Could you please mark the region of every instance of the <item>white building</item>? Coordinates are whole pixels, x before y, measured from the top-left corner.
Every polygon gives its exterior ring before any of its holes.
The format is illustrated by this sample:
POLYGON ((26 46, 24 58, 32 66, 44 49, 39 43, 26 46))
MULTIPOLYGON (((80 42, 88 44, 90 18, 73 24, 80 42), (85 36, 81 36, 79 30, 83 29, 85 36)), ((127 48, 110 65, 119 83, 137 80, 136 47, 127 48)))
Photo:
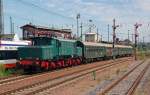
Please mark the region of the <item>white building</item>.
POLYGON ((88 42, 99 42, 100 40, 97 33, 93 32, 88 32, 90 33, 86 33, 85 36, 85 41, 88 42))

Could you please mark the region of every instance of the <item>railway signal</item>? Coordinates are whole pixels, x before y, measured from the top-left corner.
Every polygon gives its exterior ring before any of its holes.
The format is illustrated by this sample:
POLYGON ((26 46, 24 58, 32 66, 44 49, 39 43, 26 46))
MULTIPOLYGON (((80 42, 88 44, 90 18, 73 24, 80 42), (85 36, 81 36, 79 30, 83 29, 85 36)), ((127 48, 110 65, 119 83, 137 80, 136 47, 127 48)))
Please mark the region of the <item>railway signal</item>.
POLYGON ((119 28, 119 25, 116 25, 116 20, 114 18, 113 23, 113 27, 112 25, 113 29, 113 46, 112 44, 113 50, 113 59, 115 59, 115 41, 116 43, 115 39, 116 41, 116 36, 115 31, 118 26, 119 28))
POLYGON ((4 34, 4 24, 3 11, 3 0, 0 0, 0 40, 1 38, 1 34, 4 34))
POLYGON ((136 23, 134 26, 135 30, 135 45, 134 50, 135 60, 137 60, 137 37, 139 36, 138 33, 138 28, 143 25, 141 24, 136 23))

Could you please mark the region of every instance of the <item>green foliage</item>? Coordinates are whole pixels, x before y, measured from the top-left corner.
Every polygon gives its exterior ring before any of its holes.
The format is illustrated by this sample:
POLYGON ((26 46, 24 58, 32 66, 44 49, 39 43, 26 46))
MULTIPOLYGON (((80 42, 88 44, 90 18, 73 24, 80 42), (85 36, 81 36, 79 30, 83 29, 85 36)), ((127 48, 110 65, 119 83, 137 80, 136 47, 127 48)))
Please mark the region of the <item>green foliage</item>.
POLYGON ((148 50, 145 52, 145 56, 149 58, 150 58, 150 50, 148 50))
POLYGON ((146 58, 150 58, 150 50, 146 49, 148 50, 144 50, 142 49, 137 51, 139 52, 137 54, 139 59, 142 60, 146 58))
POLYGON ((5 74, 5 70, 4 65, 0 64, 0 76, 4 76, 5 74))
POLYGON ((0 77, 7 76, 13 73, 15 71, 11 70, 6 70, 3 64, 0 64, 0 77))

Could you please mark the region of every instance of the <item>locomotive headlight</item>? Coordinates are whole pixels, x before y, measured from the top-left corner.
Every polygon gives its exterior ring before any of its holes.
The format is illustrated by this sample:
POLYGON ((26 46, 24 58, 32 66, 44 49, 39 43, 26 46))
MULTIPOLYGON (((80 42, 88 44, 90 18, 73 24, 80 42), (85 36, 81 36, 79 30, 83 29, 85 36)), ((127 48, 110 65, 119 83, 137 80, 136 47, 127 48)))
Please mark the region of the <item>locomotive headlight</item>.
POLYGON ((22 60, 22 58, 19 58, 19 60, 22 60))

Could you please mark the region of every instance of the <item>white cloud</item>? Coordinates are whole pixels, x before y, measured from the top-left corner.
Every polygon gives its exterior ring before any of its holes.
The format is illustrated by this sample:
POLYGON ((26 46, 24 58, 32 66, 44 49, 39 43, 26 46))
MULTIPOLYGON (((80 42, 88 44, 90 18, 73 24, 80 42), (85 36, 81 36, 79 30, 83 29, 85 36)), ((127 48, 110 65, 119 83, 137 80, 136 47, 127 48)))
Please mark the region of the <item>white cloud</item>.
POLYGON ((150 0, 137 0, 137 5, 138 3, 139 7, 145 11, 150 11, 150 0))
MULTIPOLYGON (((133 25, 137 22, 144 24, 142 23, 147 23, 149 21, 150 17, 150 0, 39 0, 40 2, 39 6, 40 5, 48 10, 61 14, 69 18, 71 18, 70 17, 75 19, 77 12, 81 14, 81 18, 83 22, 88 22, 88 19, 92 19, 94 23, 98 24, 102 30, 106 30, 107 26, 105 27, 101 27, 108 24, 112 24, 112 22, 113 18, 117 18, 116 19, 117 24, 122 24, 122 27, 117 31, 125 32, 129 29, 133 29, 131 30, 134 31, 134 27, 133 25)), ((58 15, 58 19, 61 19, 62 22, 66 23, 67 20, 69 20, 63 17, 59 16, 58 15)), ((141 31, 146 31, 143 29, 147 26, 143 25, 145 26, 142 26, 141 31)), ((74 21, 69 19, 72 22, 70 23, 75 23, 75 20, 74 21)), ((146 36, 148 33, 148 32, 144 32, 146 36)), ((57 14, 55 17, 57 18, 57 14)))

